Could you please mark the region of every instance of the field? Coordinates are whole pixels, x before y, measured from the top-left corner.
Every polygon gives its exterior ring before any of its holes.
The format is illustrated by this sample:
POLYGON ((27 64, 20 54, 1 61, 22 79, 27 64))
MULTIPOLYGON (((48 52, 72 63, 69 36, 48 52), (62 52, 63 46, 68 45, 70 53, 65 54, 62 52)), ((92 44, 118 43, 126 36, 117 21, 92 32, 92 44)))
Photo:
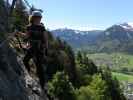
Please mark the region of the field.
POLYGON ((132 74, 133 70, 133 55, 124 54, 118 53, 106 54, 108 53, 98 53, 96 54, 88 54, 88 57, 94 61, 98 66, 106 66, 110 67, 113 71, 116 71, 121 72, 122 71, 126 73, 127 72, 131 74, 132 74))
POLYGON ((118 79, 120 81, 124 81, 128 82, 133 83, 133 75, 129 75, 121 73, 113 72, 112 71, 112 75, 118 79))
POLYGON ((133 84, 133 55, 124 54, 120 53, 114 53, 110 54, 104 53, 98 53, 94 54, 88 54, 88 58, 92 59, 94 63, 98 66, 105 66, 110 67, 110 68, 112 71, 113 76, 115 76, 119 81, 123 81, 132 82, 133 84))

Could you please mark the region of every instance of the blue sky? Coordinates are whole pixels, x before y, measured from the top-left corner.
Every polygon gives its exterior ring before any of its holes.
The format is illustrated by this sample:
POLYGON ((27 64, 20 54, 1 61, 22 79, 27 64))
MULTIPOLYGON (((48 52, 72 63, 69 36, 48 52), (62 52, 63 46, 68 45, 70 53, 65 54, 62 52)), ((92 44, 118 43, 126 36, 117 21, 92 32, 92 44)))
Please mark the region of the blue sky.
POLYGON ((117 23, 128 22, 133 22, 133 0, 28 0, 31 5, 32 3, 35 7, 40 8, 43 10, 44 10, 43 17, 43 22, 47 28, 51 29, 62 28, 66 28, 64 27, 75 29, 85 30, 98 29, 104 29, 112 25, 117 23))

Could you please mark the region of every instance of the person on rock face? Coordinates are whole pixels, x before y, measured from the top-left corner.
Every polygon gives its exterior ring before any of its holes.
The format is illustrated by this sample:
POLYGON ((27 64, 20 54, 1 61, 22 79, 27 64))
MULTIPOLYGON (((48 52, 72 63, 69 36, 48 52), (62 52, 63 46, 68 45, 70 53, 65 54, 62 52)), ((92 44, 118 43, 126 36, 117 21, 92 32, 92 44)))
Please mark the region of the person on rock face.
POLYGON ((44 63, 44 47, 47 52, 48 44, 48 40, 47 33, 44 26, 43 25, 42 23, 41 25, 41 19, 42 17, 41 12, 38 11, 34 11, 30 17, 29 15, 29 24, 26 28, 27 32, 26 31, 26 36, 29 44, 29 48, 27 49, 26 54, 23 60, 25 66, 29 73, 30 69, 29 62, 31 58, 37 58, 34 61, 36 65, 37 69, 37 74, 39 78, 41 86, 42 86, 43 89, 45 82, 44 70, 43 67, 45 66, 42 66, 42 63, 44 63))

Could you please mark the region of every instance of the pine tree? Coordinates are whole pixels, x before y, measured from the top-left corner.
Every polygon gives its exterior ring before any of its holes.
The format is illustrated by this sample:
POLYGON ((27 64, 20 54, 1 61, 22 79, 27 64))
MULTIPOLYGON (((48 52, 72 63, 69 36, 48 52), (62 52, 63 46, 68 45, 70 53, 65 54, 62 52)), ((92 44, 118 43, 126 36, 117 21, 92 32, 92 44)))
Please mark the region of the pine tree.
POLYGON ((109 96, 110 94, 111 100, 126 100, 126 98, 125 98, 123 93, 121 89, 120 90, 120 85, 117 79, 112 77, 112 76, 111 72, 109 68, 104 68, 102 72, 102 75, 103 81, 104 79, 108 87, 107 89, 108 91, 107 90, 108 94, 109 96))
POLYGON ((77 96, 77 100, 111 100, 109 96, 107 94, 107 86, 105 81, 103 80, 102 79, 100 74, 98 75, 94 75, 92 78, 92 80, 90 84, 86 86, 81 86, 80 89, 76 91, 77 96))
POLYGON ((77 56, 77 60, 78 64, 81 64, 83 60, 83 57, 81 51, 78 51, 77 56))
POLYGON ((84 76, 86 74, 92 75, 98 72, 97 66, 93 62, 92 60, 89 59, 86 54, 80 54, 79 56, 81 56, 80 59, 81 61, 80 62, 79 65, 82 71, 83 71, 82 73, 84 73, 84 76), (82 56, 81 56, 82 55, 82 56), (81 58, 82 57, 82 58, 81 58))
POLYGON ((70 80, 73 84, 75 86, 76 86, 79 80, 78 78, 76 64, 75 59, 76 61, 75 56, 75 55, 71 46, 67 44, 68 43, 64 41, 64 50, 68 56, 70 64, 68 67, 68 71, 69 69, 68 73, 70 80))
POLYGON ((60 100, 77 100, 75 98, 75 94, 74 89, 71 82, 69 80, 68 76, 63 72, 57 72, 54 76, 53 80, 50 82, 49 83, 48 87, 49 86, 48 90, 49 88, 49 93, 52 97, 57 98, 60 100))
POLYGON ((28 11, 25 5, 22 0, 17 0, 16 5, 15 3, 15 7, 13 11, 13 28, 19 30, 20 31, 24 31, 25 29, 25 27, 28 23, 28 11))

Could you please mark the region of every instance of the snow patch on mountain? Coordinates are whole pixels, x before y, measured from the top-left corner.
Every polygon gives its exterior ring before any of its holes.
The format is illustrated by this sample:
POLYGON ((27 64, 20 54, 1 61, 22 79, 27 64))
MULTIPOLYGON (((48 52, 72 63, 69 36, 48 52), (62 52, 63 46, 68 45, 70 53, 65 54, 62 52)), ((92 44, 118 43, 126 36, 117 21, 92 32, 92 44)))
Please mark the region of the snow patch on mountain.
POLYGON ((128 22, 129 25, 133 27, 133 22, 128 22))
POLYGON ((125 29, 133 31, 133 23, 131 22, 127 23, 123 23, 119 25, 125 29))
POLYGON ((77 34, 80 34, 80 31, 79 30, 75 30, 73 31, 77 34))

